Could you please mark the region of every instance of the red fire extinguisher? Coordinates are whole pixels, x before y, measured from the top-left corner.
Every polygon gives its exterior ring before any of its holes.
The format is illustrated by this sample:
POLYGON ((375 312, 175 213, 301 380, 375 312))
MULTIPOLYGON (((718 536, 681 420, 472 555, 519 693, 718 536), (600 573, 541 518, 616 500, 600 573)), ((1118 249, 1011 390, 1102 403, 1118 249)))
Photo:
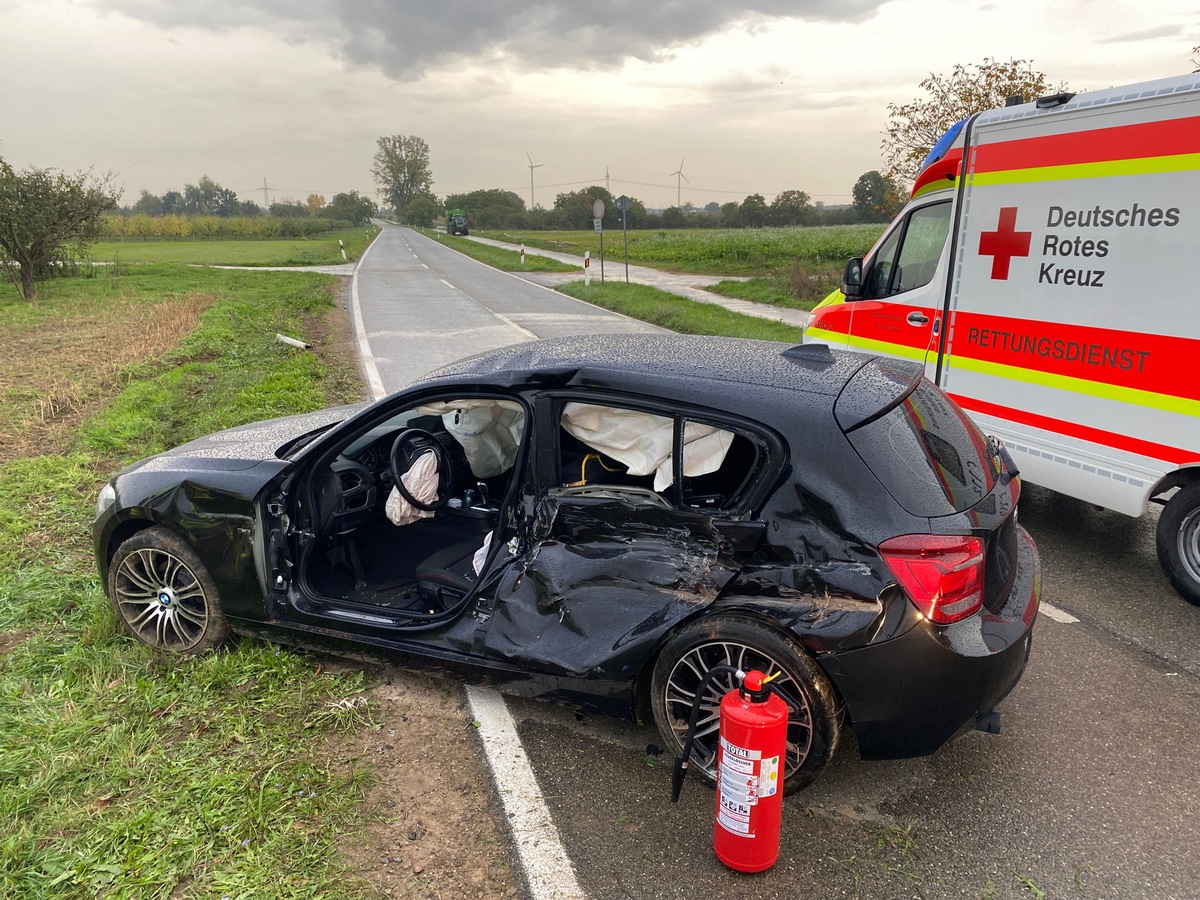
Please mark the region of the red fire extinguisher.
POLYGON ((699 702, 712 678, 724 671, 734 673, 739 685, 726 693, 721 701, 717 761, 716 816, 713 845, 717 859, 734 870, 748 873, 764 871, 776 862, 779 852, 788 708, 769 682, 780 673, 768 677, 756 669, 746 673, 728 666, 714 666, 698 687, 682 755, 676 759, 671 800, 677 801, 687 769, 698 718, 699 702))

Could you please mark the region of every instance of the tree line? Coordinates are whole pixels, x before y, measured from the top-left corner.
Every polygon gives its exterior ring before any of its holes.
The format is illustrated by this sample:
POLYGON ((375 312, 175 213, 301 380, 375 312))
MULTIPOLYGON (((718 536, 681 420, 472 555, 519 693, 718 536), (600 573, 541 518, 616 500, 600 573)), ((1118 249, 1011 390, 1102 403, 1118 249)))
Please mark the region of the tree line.
POLYGON ((322 195, 310 194, 303 203, 296 201, 279 201, 270 203, 266 209, 252 200, 240 200, 237 194, 204 175, 196 184, 186 184, 182 190, 169 190, 159 197, 144 189, 135 203, 120 210, 125 217, 142 216, 151 219, 163 217, 209 217, 219 219, 252 219, 265 216, 280 219, 317 219, 357 226, 363 224, 376 214, 376 205, 371 199, 356 191, 336 193, 328 203, 322 195))
POLYGON ((595 200, 604 201, 603 227, 641 229, 703 227, 751 228, 770 226, 805 226, 887 221, 903 203, 904 196, 896 180, 877 171, 864 173, 854 185, 852 205, 832 208, 813 201, 806 191, 795 189, 780 192, 770 203, 762 194, 754 193, 739 202, 710 203, 703 207, 688 204, 659 211, 649 210, 639 198, 629 198, 623 222, 615 196, 599 184, 557 194, 552 207, 528 208, 518 193, 500 188, 484 189, 438 197, 432 192, 433 179, 428 145, 421 137, 400 134, 380 137, 372 169, 380 194, 393 215, 403 223, 419 227, 431 227, 450 209, 464 209, 471 227, 483 229, 550 230, 581 230, 593 227, 595 200))

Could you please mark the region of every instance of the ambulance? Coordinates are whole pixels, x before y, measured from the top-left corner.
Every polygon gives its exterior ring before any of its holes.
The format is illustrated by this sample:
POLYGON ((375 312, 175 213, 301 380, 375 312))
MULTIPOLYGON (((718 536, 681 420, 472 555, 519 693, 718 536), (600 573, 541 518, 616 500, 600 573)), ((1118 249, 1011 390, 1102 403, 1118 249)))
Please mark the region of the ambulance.
POLYGON ((1163 505, 1156 532, 1157 555, 1172 585, 1189 601, 1200 605, 1200 76, 1191 75, 1088 93, 1061 94, 978 114, 952 126, 927 156, 909 201, 865 258, 848 261, 842 287, 815 309, 803 340, 923 361, 928 377, 953 396, 987 433, 1003 441, 1027 481, 1130 516, 1143 516, 1151 503, 1163 505))

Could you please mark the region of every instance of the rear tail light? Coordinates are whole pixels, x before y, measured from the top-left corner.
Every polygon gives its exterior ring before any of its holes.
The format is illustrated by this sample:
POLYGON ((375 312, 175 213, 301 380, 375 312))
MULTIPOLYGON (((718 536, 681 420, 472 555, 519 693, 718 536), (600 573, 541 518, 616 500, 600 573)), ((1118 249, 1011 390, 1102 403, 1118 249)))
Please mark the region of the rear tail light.
POLYGON ((946 625, 968 617, 981 608, 984 594, 984 544, 978 537, 914 534, 892 538, 878 545, 881 555, 899 584, 907 593, 920 612, 933 624, 946 625))

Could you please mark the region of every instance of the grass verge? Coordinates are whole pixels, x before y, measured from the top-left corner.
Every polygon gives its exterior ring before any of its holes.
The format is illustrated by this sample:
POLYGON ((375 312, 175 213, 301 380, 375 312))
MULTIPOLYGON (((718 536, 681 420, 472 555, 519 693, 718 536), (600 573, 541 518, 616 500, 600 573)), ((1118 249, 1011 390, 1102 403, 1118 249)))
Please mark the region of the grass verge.
POLYGON ((798 263, 788 269, 786 273, 742 280, 723 281, 706 289, 723 296, 746 300, 762 304, 810 311, 830 293, 840 286, 841 267, 826 265, 809 265, 798 263))
POLYGON ((231 272, 156 265, 127 275, 57 280, 45 286, 35 307, 12 299, 0 301, 0 336, 11 350, 0 361, 6 400, 25 403, 0 428, 0 666, 0 896, 28 898, 161 897, 368 897, 374 892, 344 871, 337 835, 358 825, 369 770, 332 763, 316 749, 324 737, 371 723, 361 674, 326 674, 306 656, 250 640, 196 659, 167 660, 120 634, 92 569, 88 536, 95 491, 114 464, 253 418, 290 413, 357 399, 357 386, 313 355, 275 341, 276 331, 319 340, 327 317, 343 318, 334 280, 322 276, 231 272), (39 409, 34 401, 54 386, 73 401, 39 409), (39 423, 46 431, 37 441, 19 433, 39 423), (55 351, 70 334, 70 352, 55 351))
POLYGON ((506 272, 577 272, 581 267, 562 263, 549 257, 532 254, 524 254, 524 262, 519 250, 512 250, 474 241, 467 237, 453 236, 427 229, 422 229, 422 233, 463 254, 506 272))
POLYGON ((647 286, 614 282, 585 286, 581 280, 558 286, 557 290, 600 307, 682 333, 704 335, 717 335, 797 343, 800 338, 800 329, 780 322, 732 312, 721 307, 694 301, 647 286))

